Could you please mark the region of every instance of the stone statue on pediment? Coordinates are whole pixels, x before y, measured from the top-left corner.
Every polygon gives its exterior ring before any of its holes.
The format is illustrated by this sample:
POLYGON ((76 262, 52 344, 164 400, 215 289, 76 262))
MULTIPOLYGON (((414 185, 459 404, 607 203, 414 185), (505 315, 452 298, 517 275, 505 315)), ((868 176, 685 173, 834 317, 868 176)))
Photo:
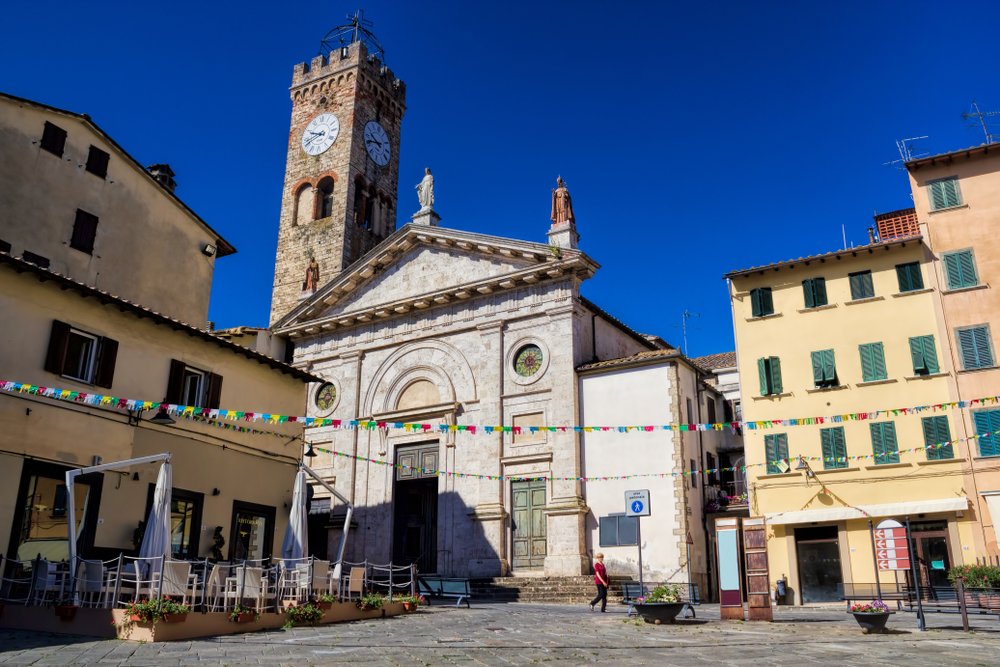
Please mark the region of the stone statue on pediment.
POLYGON ((575 223, 575 218, 573 212, 571 198, 565 183, 561 177, 557 177, 557 188, 553 189, 552 194, 552 206, 551 219, 553 224, 558 224, 566 222, 575 223))
POLYGON ((319 265, 315 257, 311 257, 305 273, 305 279, 302 287, 303 291, 315 292, 318 286, 320 275, 319 265))
POLYGON ((434 179, 429 168, 425 168, 425 175, 416 187, 419 202, 422 210, 428 210, 433 209, 434 201, 434 179))

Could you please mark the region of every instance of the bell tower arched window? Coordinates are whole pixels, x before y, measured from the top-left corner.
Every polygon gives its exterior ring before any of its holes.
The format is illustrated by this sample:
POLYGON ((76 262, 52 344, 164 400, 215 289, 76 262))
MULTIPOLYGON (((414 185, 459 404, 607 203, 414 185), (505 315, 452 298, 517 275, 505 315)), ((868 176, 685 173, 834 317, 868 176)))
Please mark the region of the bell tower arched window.
POLYGON ((317 188, 317 219, 329 217, 333 215, 334 191, 334 180, 330 177, 325 177, 319 181, 317 188))

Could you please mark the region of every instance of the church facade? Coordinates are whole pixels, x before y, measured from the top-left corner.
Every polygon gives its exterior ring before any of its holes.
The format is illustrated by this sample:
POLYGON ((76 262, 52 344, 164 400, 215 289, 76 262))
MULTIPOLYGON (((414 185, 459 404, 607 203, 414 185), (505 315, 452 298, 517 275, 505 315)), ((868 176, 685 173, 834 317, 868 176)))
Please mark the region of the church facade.
MULTIPOLYGON (((657 512, 643 522, 643 570, 670 581, 710 581, 710 563, 701 515, 705 485, 676 474, 704 467, 704 455, 715 450, 714 433, 585 433, 572 428, 600 415, 617 423, 694 423, 704 404, 721 405, 721 397, 701 381, 702 371, 659 338, 637 333, 582 296, 579 288, 600 267, 580 249, 569 193, 562 181, 553 192, 552 224, 545 242, 514 240, 437 226, 429 170, 418 189, 420 209, 410 222, 396 231, 392 215, 369 230, 357 203, 375 183, 396 183, 399 120, 387 124, 389 154, 371 154, 370 143, 355 151, 345 125, 361 131, 371 122, 383 123, 371 100, 390 102, 387 91, 404 91, 359 41, 310 64, 312 97, 298 96, 305 66, 297 66, 292 90, 293 112, 272 306, 272 330, 294 344, 294 365, 326 380, 311 389, 309 416, 378 422, 378 429, 310 428, 306 439, 317 455, 311 466, 354 503, 355 511, 345 559, 417 564, 421 571, 457 576, 578 575, 589 572, 593 552, 605 550, 612 573, 636 572, 636 541, 605 535, 624 512, 624 490, 655 486, 657 512), (329 111, 316 97, 353 73, 356 91, 342 95, 340 130, 341 151, 355 156, 347 162, 310 154, 310 125, 329 111), (338 214, 309 221, 296 213, 302 181, 318 183, 325 173, 336 185, 328 209, 338 214), (427 424, 431 427, 399 428, 400 424, 427 424), (310 274, 318 257, 319 280, 310 274)), ((384 185, 386 211, 396 212, 395 187, 384 185)), ((329 521, 328 543, 338 543, 343 522, 329 521)))

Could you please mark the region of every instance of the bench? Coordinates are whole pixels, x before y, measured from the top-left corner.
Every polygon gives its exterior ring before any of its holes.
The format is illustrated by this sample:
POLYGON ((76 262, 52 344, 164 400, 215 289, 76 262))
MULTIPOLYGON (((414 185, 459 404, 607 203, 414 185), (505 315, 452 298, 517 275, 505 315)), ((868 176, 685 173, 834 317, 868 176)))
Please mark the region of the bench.
MULTIPOLYGON (((628 605, 628 610, 627 615, 631 616, 638 613, 634 608, 637 598, 649 596, 650 592, 649 587, 638 582, 630 581, 621 583, 622 594, 623 598, 622 603, 628 605)), ((681 600, 685 605, 684 610, 685 618, 696 618, 696 614, 693 605, 700 604, 700 599, 697 584, 690 584, 689 595, 688 600, 681 600), (690 617, 686 614, 690 611, 690 617)))
POLYGON ((468 608, 472 608, 469 601, 471 597, 470 583, 468 579, 448 577, 428 576, 417 576, 418 593, 425 596, 429 602, 432 597, 456 598, 456 608, 464 602, 468 608))

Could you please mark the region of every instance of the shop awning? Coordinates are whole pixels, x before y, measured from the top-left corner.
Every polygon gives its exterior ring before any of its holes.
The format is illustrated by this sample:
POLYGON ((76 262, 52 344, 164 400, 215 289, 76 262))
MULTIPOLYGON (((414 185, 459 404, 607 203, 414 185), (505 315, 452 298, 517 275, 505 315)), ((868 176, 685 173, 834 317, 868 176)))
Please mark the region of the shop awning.
POLYGON ((810 510, 802 510, 778 513, 765 514, 766 524, 773 525, 797 524, 881 517, 902 518, 909 515, 962 511, 968 509, 968 498, 962 497, 935 499, 857 506, 857 508, 842 506, 810 510))

